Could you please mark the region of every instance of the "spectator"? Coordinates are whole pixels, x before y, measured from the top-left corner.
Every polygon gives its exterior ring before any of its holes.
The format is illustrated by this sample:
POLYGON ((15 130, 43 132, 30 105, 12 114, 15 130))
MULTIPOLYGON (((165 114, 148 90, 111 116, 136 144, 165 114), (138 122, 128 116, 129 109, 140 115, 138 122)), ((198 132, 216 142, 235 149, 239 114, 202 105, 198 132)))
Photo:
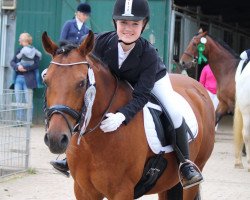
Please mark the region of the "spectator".
MULTIPOLYGON (((16 100, 18 103, 22 102, 22 95, 19 94, 21 90, 25 91, 25 99, 26 103, 32 101, 32 97, 30 101, 30 97, 29 94, 33 95, 33 89, 37 87, 36 74, 36 70, 38 69, 38 65, 40 58, 38 55, 34 55, 33 60, 31 58, 29 61, 29 65, 25 66, 26 65, 22 65, 27 62, 22 61, 21 57, 23 57, 24 53, 23 54, 24 50, 23 48, 27 46, 26 44, 33 40, 29 33, 21 33, 19 39, 19 44, 24 47, 22 48, 18 48, 18 49, 10 63, 11 67, 12 67, 16 74, 14 84, 14 88, 15 92, 16 100)), ((17 120, 19 121, 23 121, 25 116, 24 115, 24 111, 22 110, 18 110, 17 113, 17 120)), ((27 120, 32 123, 32 110, 31 108, 30 119, 27 120)), ((37 53, 40 55, 38 52, 37 53)), ((33 109, 33 104, 32 107, 33 109)))
MULTIPOLYGON (((37 56, 38 56, 41 61, 41 59, 42 55, 40 51, 39 51, 33 46, 32 45, 32 38, 29 33, 24 33, 23 36, 24 34, 23 41, 19 44, 23 47, 17 55, 16 54, 17 59, 20 59, 20 63, 17 63, 27 68, 28 67, 32 66, 34 63, 34 57, 37 56)), ((35 69, 35 73, 36 77, 37 85, 39 88, 43 86, 42 85, 40 79, 39 68, 35 69)), ((14 71, 13 83, 16 75, 14 71)))
POLYGON ((214 76, 213 72, 212 72, 209 64, 205 65, 201 73, 201 74, 199 82, 206 88, 213 103, 215 111, 218 105, 219 101, 216 94, 217 90, 216 88, 217 86, 216 80, 214 76))
POLYGON ((86 25, 85 23, 88 19, 91 12, 91 8, 89 4, 85 3, 81 3, 77 6, 77 10, 73 19, 66 21, 64 25, 63 26, 60 37, 60 40, 66 40, 75 44, 80 44, 81 40, 83 36, 89 33, 89 29, 86 25))

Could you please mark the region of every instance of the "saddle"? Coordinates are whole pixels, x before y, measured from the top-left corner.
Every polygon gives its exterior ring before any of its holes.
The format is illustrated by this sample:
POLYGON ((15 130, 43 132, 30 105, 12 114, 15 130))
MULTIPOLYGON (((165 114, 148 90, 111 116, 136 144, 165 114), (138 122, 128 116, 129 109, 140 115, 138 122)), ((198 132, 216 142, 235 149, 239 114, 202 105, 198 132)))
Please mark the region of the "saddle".
POLYGON ((171 137, 175 132, 174 126, 171 118, 168 112, 157 98, 152 93, 151 95, 150 102, 157 105, 161 107, 161 111, 153 108, 148 107, 149 110, 152 116, 153 120, 154 121, 157 134, 162 146, 166 146, 172 144, 172 139, 171 137))
MULTIPOLYGON (((164 153, 165 152, 161 152, 157 155, 153 156, 149 158, 144 168, 143 174, 140 180, 137 184, 134 190, 134 198, 136 199, 142 196, 146 193, 151 189, 152 189, 166 168, 167 166, 167 160, 163 157, 164 153)), ((157 134, 162 146, 166 146, 171 144, 172 138, 171 140, 171 135, 175 132, 174 128, 173 123, 167 111, 162 105, 158 99, 152 94, 151 95, 150 102, 154 104, 158 105, 161 107, 162 111, 152 108, 149 107, 149 110, 152 116, 154 121, 157 134)))

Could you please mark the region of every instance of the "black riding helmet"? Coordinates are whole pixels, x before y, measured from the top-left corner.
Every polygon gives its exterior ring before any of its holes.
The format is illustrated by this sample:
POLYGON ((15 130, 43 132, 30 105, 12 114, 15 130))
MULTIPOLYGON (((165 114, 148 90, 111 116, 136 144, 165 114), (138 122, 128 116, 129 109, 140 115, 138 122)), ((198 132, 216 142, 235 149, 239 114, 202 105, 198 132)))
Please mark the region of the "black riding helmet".
POLYGON ((91 8, 89 4, 87 3, 80 3, 77 7, 77 11, 87 14, 90 14, 91 12, 91 8))
POLYGON ((142 30, 142 33, 146 25, 149 20, 150 16, 148 1, 146 0, 116 0, 114 7, 113 14, 112 19, 113 17, 115 27, 116 29, 116 25, 115 20, 129 20, 133 21, 146 20, 146 22, 142 30))

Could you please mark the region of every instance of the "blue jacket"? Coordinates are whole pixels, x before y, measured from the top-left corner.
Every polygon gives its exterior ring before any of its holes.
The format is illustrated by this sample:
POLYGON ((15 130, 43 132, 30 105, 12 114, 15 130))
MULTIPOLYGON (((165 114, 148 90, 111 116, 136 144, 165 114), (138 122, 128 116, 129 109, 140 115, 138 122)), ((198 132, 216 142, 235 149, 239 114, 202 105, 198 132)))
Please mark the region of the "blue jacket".
POLYGON ((41 59, 37 56, 34 57, 34 64, 30 66, 27 67, 23 66, 27 71, 25 72, 19 72, 17 68, 19 66, 16 64, 20 62, 20 59, 19 59, 15 56, 20 52, 21 48, 19 48, 10 63, 10 64, 13 69, 17 74, 17 75, 21 74, 24 75, 25 81, 28 88, 31 89, 37 88, 37 83, 36 79, 35 70, 38 69, 39 65, 39 60, 41 59))
POLYGON ((82 25, 81 30, 78 30, 76 19, 73 19, 66 21, 64 25, 63 26, 60 37, 60 40, 66 40, 71 42, 75 44, 80 44, 81 40, 81 38, 85 35, 89 33, 89 28, 84 24, 82 25))

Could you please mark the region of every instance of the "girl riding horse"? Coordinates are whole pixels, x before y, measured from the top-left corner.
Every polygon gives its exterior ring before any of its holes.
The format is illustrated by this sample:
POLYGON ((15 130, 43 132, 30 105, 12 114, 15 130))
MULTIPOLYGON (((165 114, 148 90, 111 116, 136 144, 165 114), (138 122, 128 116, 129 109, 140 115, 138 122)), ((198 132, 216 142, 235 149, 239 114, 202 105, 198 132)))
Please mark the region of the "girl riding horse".
MULTIPOLYGON (((169 113, 174 125, 176 136, 176 142, 173 146, 176 151, 177 158, 180 165, 180 171, 183 178, 183 188, 188 188, 198 184, 203 180, 202 174, 193 163, 189 159, 189 149, 187 137, 187 125, 176 104, 176 100, 172 97, 173 89, 165 66, 161 60, 156 50, 148 41, 141 37, 141 35, 147 24, 150 18, 148 0, 138 0, 134 1, 128 0, 117 0, 114 6, 113 15, 113 20, 116 31, 109 32, 98 35, 95 41, 95 46, 93 51, 94 55, 101 59, 119 79, 128 81, 133 87, 133 98, 129 103, 119 109, 114 113, 108 113, 102 122, 100 127, 103 132, 113 134, 122 124, 127 125, 139 111, 141 111, 149 99, 151 92, 158 98, 169 113)), ((50 162, 54 167, 64 173, 68 171, 67 160, 57 161, 50 162)))

